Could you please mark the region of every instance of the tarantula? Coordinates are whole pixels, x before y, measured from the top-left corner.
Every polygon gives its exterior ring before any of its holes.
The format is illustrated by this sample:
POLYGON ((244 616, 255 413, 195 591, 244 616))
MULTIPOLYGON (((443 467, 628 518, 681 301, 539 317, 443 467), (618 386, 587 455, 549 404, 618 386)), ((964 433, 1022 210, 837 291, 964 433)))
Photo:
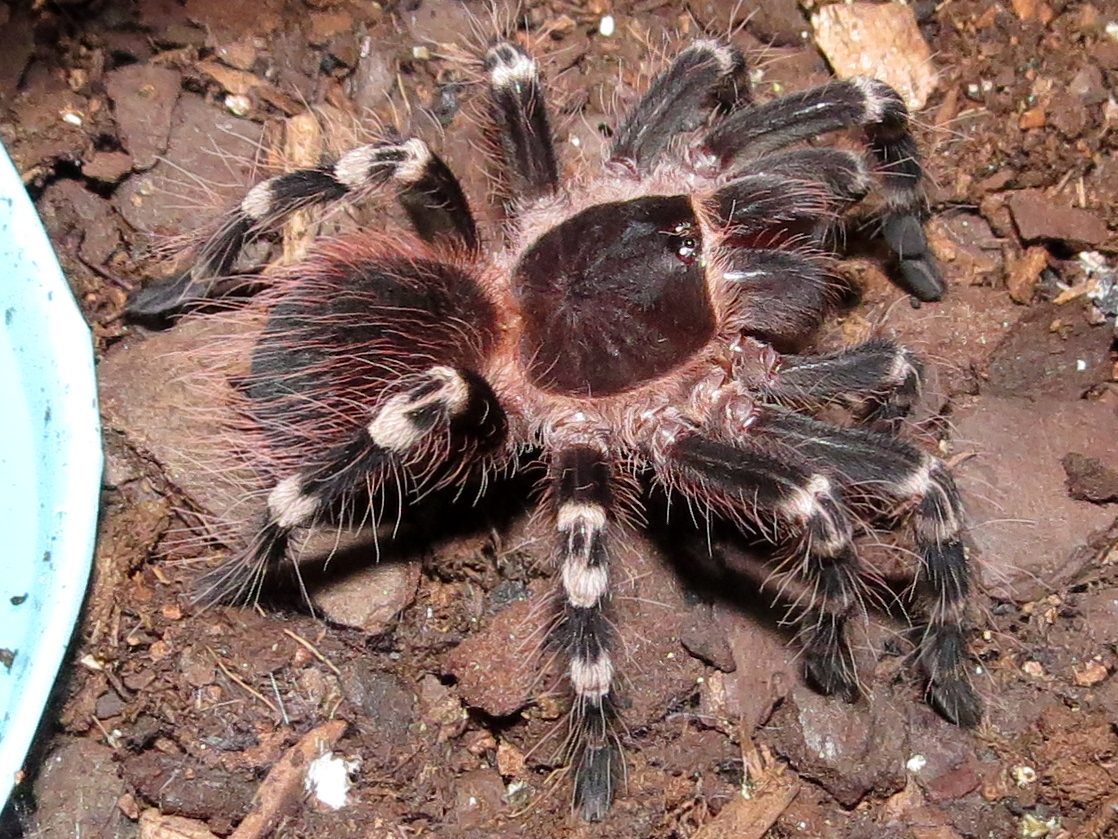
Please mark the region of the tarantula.
POLYGON ((579 736, 572 759, 576 806, 585 819, 601 819, 611 804, 621 754, 611 730, 617 687, 608 609, 613 559, 640 502, 638 481, 684 496, 692 507, 728 520, 746 533, 794 547, 793 570, 813 593, 803 618, 805 676, 819 692, 854 697, 859 690, 845 627, 863 589, 853 538, 864 522, 910 523, 919 564, 915 584, 926 606, 917 656, 929 703, 950 720, 969 727, 979 722, 982 707, 966 676, 965 604, 969 582, 959 495, 944 464, 888 431, 920 389, 921 364, 911 351, 884 339, 825 355, 788 355, 818 328, 836 291, 826 260, 837 217, 880 182, 885 201, 880 224, 902 287, 919 300, 937 300, 945 290, 925 241, 921 168, 903 100, 887 84, 865 76, 832 83, 755 105, 739 52, 719 41, 699 41, 677 54, 616 130, 603 171, 585 181, 563 183, 536 62, 512 42, 493 45, 485 59, 491 129, 507 194, 507 234, 504 242, 484 245, 463 191, 447 166, 420 139, 366 144, 327 166, 282 174, 254 186, 202 250, 191 283, 228 272, 245 243, 298 209, 393 187, 414 231, 373 231, 321 243, 305 260, 270 281, 267 318, 243 385, 243 410, 258 440, 270 494, 249 546, 206 577, 205 589, 220 597, 251 595, 264 575, 288 564, 291 537, 370 490, 374 496, 401 483, 412 491, 527 467, 527 453, 547 464, 542 497, 561 579, 560 632, 579 736), (864 145, 855 151, 799 143, 840 129, 860 130, 864 145), (859 421, 842 427, 812 417, 820 406, 844 403, 859 421))

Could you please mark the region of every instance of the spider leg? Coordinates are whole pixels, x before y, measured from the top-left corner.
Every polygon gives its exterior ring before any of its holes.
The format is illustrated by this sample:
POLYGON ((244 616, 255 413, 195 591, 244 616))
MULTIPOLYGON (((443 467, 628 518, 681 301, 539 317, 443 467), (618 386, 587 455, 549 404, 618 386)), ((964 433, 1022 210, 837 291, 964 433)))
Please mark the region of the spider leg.
POLYGON ((726 329, 758 336, 781 345, 793 345, 816 331, 837 290, 818 249, 819 230, 829 225, 838 202, 819 181, 796 180, 774 174, 755 174, 736 179, 700 202, 717 241, 710 269, 713 298, 720 301, 726 329))
POLYGON ((402 379, 392 394, 370 414, 368 421, 345 442, 324 453, 318 462, 280 480, 269 493, 264 516, 248 550, 203 577, 199 587, 199 601, 243 600, 257 594, 264 579, 286 561, 290 536, 297 529, 313 525, 323 514, 361 490, 381 488, 387 480, 402 473, 421 482, 454 455, 460 458, 482 442, 488 446, 505 435, 505 416, 488 384, 479 376, 463 369, 439 365, 402 379))
POLYGON ((916 553, 921 558, 916 580, 917 590, 926 604, 927 620, 917 657, 927 682, 927 701, 949 720, 965 727, 977 726, 982 714, 981 703, 966 675, 965 609, 970 585, 970 574, 961 537, 964 517, 959 493, 944 463, 902 440, 866 430, 838 427, 789 412, 765 408, 748 434, 777 455, 808 463, 842 489, 851 503, 863 504, 872 514, 909 518, 913 525, 916 553))
POLYGON ((854 660, 844 629, 861 593, 857 559, 853 546, 854 525, 836 486, 827 476, 800 465, 803 459, 773 457, 747 437, 737 446, 699 433, 671 433, 670 442, 654 451, 656 469, 663 483, 737 521, 749 522, 763 532, 780 537, 798 536, 801 541, 801 560, 796 571, 812 587, 813 607, 805 617, 805 676, 821 693, 854 699, 859 692, 854 660), (763 523, 776 520, 777 531, 774 535, 763 523))
POLYGON ((920 300, 938 300, 944 292, 944 284, 928 248, 921 222, 927 208, 921 184, 923 172, 914 138, 909 131, 909 114, 900 96, 890 86, 870 77, 854 77, 733 112, 713 127, 704 141, 704 150, 723 168, 735 166, 740 159, 755 160, 786 145, 834 130, 864 127, 871 149, 880 166, 887 206, 882 219, 884 240, 899 257, 901 287, 920 300))
POLYGON ((740 52, 730 46, 713 41, 700 41, 690 45, 679 54, 668 68, 659 74, 617 131, 611 149, 611 162, 621 163, 641 175, 651 170, 671 140, 680 134, 696 130, 703 126, 714 109, 720 106, 730 108, 750 100, 749 80, 743 73, 745 62, 740 52))
POLYGON ((569 656, 569 677, 575 696, 572 717, 575 804, 584 819, 594 821, 602 819, 611 805, 621 757, 611 730, 614 713, 612 688, 614 667, 610 652, 612 636, 604 609, 609 591, 609 536, 614 513, 613 468, 603 452, 593 446, 582 444, 565 447, 553 461, 550 498, 554 513, 564 599, 562 618, 556 634, 569 656))
POLYGON ((329 204, 394 183, 398 199, 421 239, 472 252, 478 245, 476 225, 460 185, 446 164, 420 140, 414 138, 398 143, 378 143, 360 147, 343 155, 334 166, 297 170, 266 179, 252 188, 236 208, 229 212, 213 235, 200 246, 194 266, 188 272, 142 289, 130 300, 129 311, 134 315, 158 315, 209 296, 216 278, 228 275, 245 246, 263 233, 279 225, 294 212, 313 206, 329 204))
POLYGON ((767 175, 797 181, 820 183, 840 208, 855 203, 865 197, 873 187, 873 180, 863 155, 848 150, 832 148, 805 148, 783 153, 768 155, 752 164, 749 169, 749 175, 767 175))
POLYGON ((489 49, 484 64, 489 78, 490 112, 500 146, 510 193, 517 198, 532 199, 555 192, 559 183, 558 164, 536 61, 516 44, 502 42, 489 49))
POLYGON ((815 332, 829 307, 837 298, 837 290, 826 264, 818 254, 774 249, 743 249, 734 251, 726 258, 714 284, 716 295, 724 300, 725 326, 735 334, 741 333, 760 338, 779 347, 794 347, 815 332))
POLYGON ((812 150, 773 157, 762 161, 765 171, 737 178, 703 199, 700 205, 717 243, 712 250, 712 296, 721 300, 724 324, 729 330, 757 336, 786 348, 813 334, 837 291, 819 246, 838 212, 866 187, 866 168, 860 156, 832 150, 812 150))
POLYGON ((759 385, 768 397, 779 404, 806 410, 815 410, 833 403, 841 404, 857 412, 862 419, 888 421, 899 419, 907 413, 919 394, 922 382, 923 364, 915 353, 891 340, 874 339, 864 343, 827 354, 810 356, 785 355, 780 358, 778 368, 759 385))

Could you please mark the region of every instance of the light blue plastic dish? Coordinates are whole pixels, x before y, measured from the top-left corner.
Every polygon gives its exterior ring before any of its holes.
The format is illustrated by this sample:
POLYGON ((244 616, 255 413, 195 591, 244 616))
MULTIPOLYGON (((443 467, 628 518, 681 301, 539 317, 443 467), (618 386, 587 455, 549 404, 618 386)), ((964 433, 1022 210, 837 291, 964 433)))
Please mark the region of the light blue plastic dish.
POLYGON ((102 454, 90 332, 79 311, 36 212, 13 165, 0 146, 0 434, 0 709, 0 805, 15 785, 69 643, 89 579, 95 535, 102 463, 102 454))

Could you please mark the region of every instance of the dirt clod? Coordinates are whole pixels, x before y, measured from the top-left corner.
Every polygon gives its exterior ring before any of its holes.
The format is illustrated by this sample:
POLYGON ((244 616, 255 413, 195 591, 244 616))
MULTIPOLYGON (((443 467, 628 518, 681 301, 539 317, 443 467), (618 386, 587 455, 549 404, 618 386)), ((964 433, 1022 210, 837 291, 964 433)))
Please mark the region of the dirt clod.
POLYGON ((1068 493, 1072 498, 1099 503, 1118 501, 1118 469, 1104 463, 1097 458, 1085 456, 1077 452, 1069 452, 1061 461, 1067 476, 1068 493))

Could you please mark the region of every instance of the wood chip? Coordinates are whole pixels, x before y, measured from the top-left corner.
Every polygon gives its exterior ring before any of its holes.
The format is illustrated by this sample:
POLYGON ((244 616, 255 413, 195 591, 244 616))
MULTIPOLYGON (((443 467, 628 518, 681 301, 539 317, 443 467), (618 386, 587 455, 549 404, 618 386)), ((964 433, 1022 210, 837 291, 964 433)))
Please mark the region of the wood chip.
POLYGON ((310 731, 299 740, 269 772, 256 793, 252 808, 229 839, 262 839, 270 834, 281 818, 290 812, 304 798, 304 783, 308 765, 327 751, 331 750, 344 733, 347 725, 344 720, 332 720, 310 731))
POLYGON ((1087 687, 1093 686, 1105 680, 1109 674, 1107 667, 1099 661, 1090 661, 1080 668, 1074 668, 1074 679, 1076 684, 1080 686, 1087 687))
POLYGON ((761 839, 791 803, 799 790, 789 779, 776 778, 751 798, 737 797, 724 807, 714 819, 704 825, 693 835, 693 839, 761 839))
POLYGON ((1048 250, 1041 246, 1034 246, 1029 248, 1019 257, 1010 261, 1007 270, 1007 286, 1010 298, 1016 303, 1026 305, 1031 302, 1042 271, 1047 266, 1048 258, 1048 250))
POLYGON ((931 58, 931 51, 919 29, 911 6, 889 3, 881 4, 861 3, 845 4, 827 5, 814 14, 811 19, 816 44, 826 57, 839 79, 859 75, 871 76, 887 83, 900 93, 909 109, 915 112, 923 107, 938 81, 938 75, 931 58))
POLYGON ((230 94, 243 95, 266 83, 250 72, 229 67, 214 61, 198 63, 198 69, 215 81, 230 94))
POLYGON ((147 809, 140 816, 139 833, 140 839, 219 839, 206 827, 205 823, 184 817, 163 814, 155 809, 147 809))
MULTIPOLYGON (((323 150, 323 135, 316 115, 306 112, 288 119, 285 125, 284 156, 289 167, 295 169, 316 167, 320 164, 323 150)), ((308 211, 302 210, 292 214, 283 225, 283 264, 289 265, 299 261, 304 257, 315 237, 316 232, 311 223, 311 217, 308 211)))

